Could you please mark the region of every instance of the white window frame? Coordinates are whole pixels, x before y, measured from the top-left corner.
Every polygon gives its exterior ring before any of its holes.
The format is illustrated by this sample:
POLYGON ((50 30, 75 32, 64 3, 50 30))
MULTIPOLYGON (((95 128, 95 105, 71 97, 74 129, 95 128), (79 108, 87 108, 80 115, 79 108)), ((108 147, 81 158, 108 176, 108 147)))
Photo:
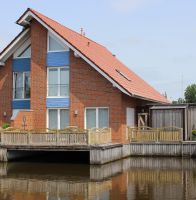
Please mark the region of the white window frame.
POLYGON ((24 42, 18 49, 17 49, 13 55, 13 58, 16 59, 20 59, 31 58, 31 56, 27 57, 17 57, 30 46, 31 46, 31 39, 29 38, 25 41, 24 42))
MULTIPOLYGON (((60 69, 64 68, 69 71, 69 76, 70 74, 69 66, 60 66, 58 67, 47 67, 47 98, 67 98, 69 97, 69 93, 68 96, 60 96, 60 87, 58 87, 58 92, 57 96, 49 96, 49 70, 52 69, 57 69, 58 77, 58 86, 60 86, 60 69)), ((69 82, 68 84, 69 86, 70 87, 70 76, 69 78, 69 82)), ((70 92, 70 88, 69 87, 69 89, 70 92)))
MULTIPOLYGON (((63 110, 68 110, 70 112, 70 109, 68 108, 48 108, 46 114, 47 114, 46 118, 47 122, 46 124, 46 128, 49 129, 49 110, 57 110, 57 120, 58 124, 57 125, 57 129, 60 130, 60 111, 63 110)), ((69 114, 69 124, 70 122, 70 113, 69 114)))
POLYGON ((86 117, 86 111, 89 109, 95 109, 96 111, 96 127, 94 128, 99 128, 98 125, 99 125, 99 121, 97 120, 99 120, 98 111, 100 109, 108 109, 108 128, 110 124, 110 120, 109 115, 110 117, 109 111, 109 107, 87 107, 85 108, 84 117, 84 126, 86 130, 87 127, 86 120, 87 122, 86 117))
POLYGON ((65 52, 69 51, 69 47, 64 44, 57 38, 51 33, 48 31, 47 38, 47 52, 65 52), (53 51, 49 50, 49 36, 53 38, 56 42, 62 44, 63 47, 64 45, 65 49, 63 50, 59 50, 53 51))
POLYGON ((25 94, 25 89, 24 91, 25 85, 25 74, 28 73, 29 73, 30 76, 30 71, 26 71, 24 72, 13 72, 13 100, 28 100, 31 98, 24 98, 25 94), (22 98, 18 99, 19 98, 14 98, 15 94, 16 93, 14 93, 16 88, 15 87, 15 74, 17 73, 22 73, 23 75, 23 91, 22 98))

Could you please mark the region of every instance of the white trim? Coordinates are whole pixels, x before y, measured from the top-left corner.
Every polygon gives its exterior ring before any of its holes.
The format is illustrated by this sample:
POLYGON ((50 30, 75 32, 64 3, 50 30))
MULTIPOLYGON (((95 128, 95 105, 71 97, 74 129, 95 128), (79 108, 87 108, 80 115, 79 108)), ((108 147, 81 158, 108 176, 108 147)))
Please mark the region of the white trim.
MULTIPOLYGON (((49 129, 49 110, 57 110, 57 121, 58 125, 57 123, 57 129, 60 130, 60 110, 68 110, 70 113, 70 109, 68 108, 64 108, 60 107, 62 108, 47 108, 46 117, 46 128, 49 129)), ((70 114, 69 116, 69 125, 70 123, 70 114)))
POLYGON ((1 56, 0 54, 0 60, 1 62, 5 62, 10 55, 16 50, 18 45, 20 46, 24 39, 25 38, 27 37, 30 30, 29 28, 27 29, 22 33, 21 34, 16 40, 12 42, 12 43, 2 54, 1 56))
POLYGON ((94 128, 98 128, 99 121, 97 120, 99 119, 98 112, 99 109, 108 109, 108 128, 110 124, 110 119, 109 115, 110 117, 109 111, 110 113, 109 108, 110 107, 85 107, 84 118, 84 124, 85 130, 87 128, 86 119, 86 113, 87 109, 91 110, 89 109, 94 109, 96 112, 96 127, 94 128))
POLYGON ((6 64, 4 62, 0 62, 0 66, 4 66, 6 64))
MULTIPOLYGON (((47 98, 69 98, 70 95, 66 96, 60 96, 60 87, 58 87, 58 92, 56 93, 58 93, 57 96, 49 96, 48 94, 49 90, 48 86, 49 86, 48 82, 49 84, 49 70, 52 69, 57 69, 58 77, 58 86, 60 85, 60 69, 66 69, 70 74, 69 67, 67 66, 60 66, 58 67, 47 67, 47 98)), ((70 87, 70 77, 69 79, 69 85, 68 83, 69 87, 70 87)), ((70 88, 69 89, 70 92, 70 88)))
POLYGON ((54 31, 45 23, 30 11, 28 11, 20 20, 18 23, 21 24, 21 23, 26 17, 30 15, 34 18, 47 29, 57 38, 63 43, 71 49, 76 53, 84 60, 90 65, 103 76, 110 82, 121 91, 129 96, 131 96, 133 95, 129 93, 123 88, 115 81, 111 78, 105 73, 94 64, 86 57, 75 48, 69 43, 65 41, 65 39, 54 31))

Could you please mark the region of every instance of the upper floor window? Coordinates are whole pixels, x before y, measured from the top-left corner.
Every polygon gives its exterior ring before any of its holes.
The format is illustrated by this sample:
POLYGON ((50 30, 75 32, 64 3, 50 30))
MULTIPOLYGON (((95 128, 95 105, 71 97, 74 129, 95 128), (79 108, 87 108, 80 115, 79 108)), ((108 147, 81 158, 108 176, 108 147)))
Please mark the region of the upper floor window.
POLYGON ((16 99, 29 99, 30 97, 30 72, 14 72, 13 75, 13 98, 16 99))
POLYGON ((48 51, 51 52, 67 51, 68 49, 69 48, 65 45, 55 37, 53 35, 49 34, 48 35, 48 51))
POLYGON ((16 57, 20 58, 30 58, 31 56, 31 46, 28 47, 16 57))
POLYGON ((25 41, 23 43, 15 52, 14 54, 14 58, 30 58, 31 56, 31 42, 30 38, 25 41))
POLYGON ((69 96, 69 68, 63 67, 52 67, 48 68, 48 96, 51 97, 65 97, 69 96))

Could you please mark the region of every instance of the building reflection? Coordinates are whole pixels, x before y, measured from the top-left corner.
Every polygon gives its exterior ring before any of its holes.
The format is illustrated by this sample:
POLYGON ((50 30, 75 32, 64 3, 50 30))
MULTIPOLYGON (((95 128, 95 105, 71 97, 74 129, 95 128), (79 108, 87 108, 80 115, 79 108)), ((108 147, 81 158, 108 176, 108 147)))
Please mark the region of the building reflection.
POLYGON ((171 199, 186 200, 196 198, 196 161, 189 159, 149 158, 129 158, 123 160, 111 163, 101 166, 75 165, 67 164, 55 164, 49 163, 45 164, 41 163, 4 163, 0 164, 0 200, 55 200, 110 200, 160 200, 171 199))

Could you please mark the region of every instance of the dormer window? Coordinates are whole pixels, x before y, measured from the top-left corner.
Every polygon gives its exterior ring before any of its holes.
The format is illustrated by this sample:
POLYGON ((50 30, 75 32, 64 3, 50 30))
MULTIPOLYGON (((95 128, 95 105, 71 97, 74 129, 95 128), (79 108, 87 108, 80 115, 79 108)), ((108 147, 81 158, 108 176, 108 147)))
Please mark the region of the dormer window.
POLYGON ((50 34, 48 34, 48 52, 54 52, 67 51, 69 50, 68 47, 63 44, 59 39, 54 36, 50 34))

